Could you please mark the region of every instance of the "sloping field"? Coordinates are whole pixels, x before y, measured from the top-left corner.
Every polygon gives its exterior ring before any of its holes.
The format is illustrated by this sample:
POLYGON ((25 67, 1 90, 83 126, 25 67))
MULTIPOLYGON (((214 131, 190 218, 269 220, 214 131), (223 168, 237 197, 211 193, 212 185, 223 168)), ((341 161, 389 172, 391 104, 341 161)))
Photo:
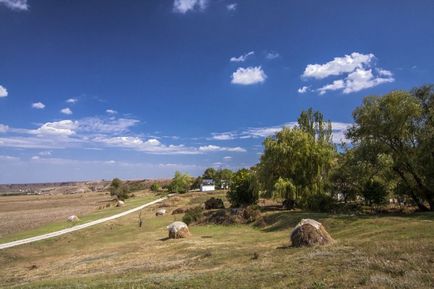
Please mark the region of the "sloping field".
MULTIPOLYGON (((165 226, 175 220, 181 219, 183 215, 170 215, 155 217, 156 206, 142 210, 143 226, 138 226, 139 214, 132 214, 117 220, 53 239, 0 251, 0 264, 8 264, 0 267, 0 287, 11 288, 432 288, 434 284, 434 217, 432 213, 401 216, 363 217, 306 213, 302 212, 272 211, 266 212, 261 228, 254 225, 211 225, 191 226, 192 235, 189 239, 168 240, 165 226), (302 218, 314 218, 322 222, 337 241, 334 245, 312 248, 289 248, 289 230, 302 218)), ((196 193, 172 198, 164 202, 170 212, 173 208, 198 205, 210 196, 196 193)))

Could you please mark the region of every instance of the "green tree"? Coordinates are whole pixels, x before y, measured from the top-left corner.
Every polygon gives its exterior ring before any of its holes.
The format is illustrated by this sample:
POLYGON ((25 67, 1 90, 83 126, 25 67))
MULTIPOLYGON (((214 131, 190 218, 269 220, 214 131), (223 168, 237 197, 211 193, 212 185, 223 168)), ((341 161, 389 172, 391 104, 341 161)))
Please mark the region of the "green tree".
POLYGON ((241 169, 234 174, 231 182, 230 189, 227 194, 227 198, 233 207, 248 206, 246 205, 256 204, 259 198, 259 184, 257 179, 256 174, 253 170, 241 169))
POLYGON ((233 176, 233 172, 229 169, 220 169, 216 171, 215 178, 215 183, 217 187, 217 188, 221 189, 225 187, 225 186, 229 186, 232 178, 233 176))
POLYGON ((216 169, 212 168, 207 168, 204 172, 202 176, 204 180, 205 179, 213 179, 213 181, 216 177, 217 172, 216 169))
POLYGON ((318 111, 314 111, 310 107, 307 111, 303 111, 300 115, 298 119, 298 127, 303 131, 309 134, 313 137, 320 142, 326 142, 331 143, 332 137, 332 128, 331 121, 325 121, 322 113, 318 111))
POLYGON ((190 189, 192 182, 192 177, 191 177, 187 174, 182 174, 181 172, 177 171, 176 171, 175 175, 171 182, 168 186, 168 189, 169 193, 186 193, 190 189))
POLYGON ((191 186, 191 189, 195 190, 196 189, 200 189, 200 187, 202 183, 203 178, 201 176, 197 176, 199 177, 195 178, 191 186))
POLYGON ((130 189, 129 188, 127 184, 123 182, 118 178, 114 178, 111 183, 110 187, 109 188, 110 194, 117 197, 117 199, 122 200, 129 198, 130 189))
POLYGON ((156 192, 160 191, 161 188, 159 184, 157 183, 153 183, 150 188, 152 190, 150 191, 156 192))
POLYGON ((369 162, 379 153, 388 155, 392 161, 391 167, 396 175, 406 187, 408 194, 421 210, 434 210, 434 92, 432 86, 424 86, 411 92, 401 91, 394 91, 381 97, 370 96, 365 98, 362 105, 353 112, 355 123, 347 134, 352 140, 355 147, 364 146, 371 155, 366 158, 369 162))
POLYGON ((325 192, 328 180, 328 176, 335 157, 335 152, 334 148, 330 143, 323 141, 319 141, 311 134, 299 128, 284 128, 275 135, 267 138, 264 142, 264 152, 260 160, 258 167, 259 178, 265 191, 265 197, 279 196, 283 198, 288 198, 298 204, 303 206, 309 195, 323 193, 325 192))

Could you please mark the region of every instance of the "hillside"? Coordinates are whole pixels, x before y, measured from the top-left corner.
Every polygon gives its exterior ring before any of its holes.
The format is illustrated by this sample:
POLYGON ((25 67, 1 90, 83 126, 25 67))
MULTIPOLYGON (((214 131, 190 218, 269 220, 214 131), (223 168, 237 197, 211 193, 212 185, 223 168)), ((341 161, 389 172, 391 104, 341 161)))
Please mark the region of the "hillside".
POLYGON ((174 220, 180 220, 182 215, 169 215, 174 208, 201 205, 211 194, 190 193, 171 198, 164 203, 142 211, 143 227, 138 227, 138 214, 133 214, 115 221, 54 239, 0 251, 0 263, 9 265, 0 267, 0 285, 9 288, 253 288, 348 288, 348 283, 353 288, 432 288, 434 281, 434 232, 433 227, 434 215, 430 213, 403 215, 362 216, 336 215, 264 209, 262 221, 246 225, 190 225, 192 236, 186 239, 168 240, 165 227, 174 220), (331 246, 308 248, 289 248, 289 231, 301 218, 313 218, 323 223, 337 242, 331 246), (165 217, 155 217, 155 210, 162 205, 170 212, 165 217))

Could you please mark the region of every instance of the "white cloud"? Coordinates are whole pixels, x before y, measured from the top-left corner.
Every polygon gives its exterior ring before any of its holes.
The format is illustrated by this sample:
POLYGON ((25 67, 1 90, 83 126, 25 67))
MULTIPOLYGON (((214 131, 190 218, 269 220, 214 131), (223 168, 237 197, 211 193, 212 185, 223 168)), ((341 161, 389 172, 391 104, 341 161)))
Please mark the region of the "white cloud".
POLYGON ((42 125, 42 126, 35 130, 31 131, 32 134, 36 134, 42 136, 47 135, 64 136, 64 137, 73 135, 79 124, 75 121, 69 120, 60 120, 62 121, 52 122, 48 122, 42 125))
POLYGON ((201 11, 205 9, 208 3, 208 0, 174 0, 173 9, 176 12, 184 14, 190 11, 200 10, 201 11))
POLYGON ((117 111, 116 110, 108 109, 107 108, 106 113, 111 114, 117 114, 117 111))
POLYGON ((246 61, 248 57, 253 55, 256 53, 253 51, 251 51, 238 57, 231 57, 230 60, 232 62, 242 62, 246 61))
POLYGON ((73 104, 79 101, 78 100, 77 98, 70 98, 65 101, 68 103, 69 103, 73 104))
POLYGON ((49 156, 53 153, 50 151, 42 151, 38 153, 38 155, 43 156, 49 156))
POLYGON ((3 133, 8 131, 9 129, 10 128, 6 125, 2 124, 0 124, 0 133, 3 133))
POLYGON ((41 102, 37 102, 32 104, 32 108, 39 109, 44 109, 45 107, 45 105, 41 102))
POLYGON ((232 74, 232 81, 230 81, 234 84, 246 85, 250 85, 258 83, 262 83, 266 81, 267 76, 260 66, 255 67, 239 68, 238 67, 237 71, 232 74))
POLYGON ((230 140, 234 139, 234 135, 230 132, 225 132, 227 133, 213 133, 211 139, 216 140, 230 140))
POLYGON ((272 51, 268 52, 267 52, 265 56, 266 59, 272 60, 277 58, 280 57, 280 54, 276 52, 272 51))
POLYGON ((302 76, 306 78, 310 78, 323 79, 330 76, 335 76, 354 71, 357 68, 361 68, 370 64, 371 61, 375 58, 374 54, 362 54, 354 51, 351 55, 346 55, 343 57, 335 57, 334 60, 324 64, 310 64, 306 67, 304 72, 302 76))
POLYGON ((245 152, 247 151, 243 148, 239 147, 222 147, 214 145, 209 145, 205 146, 201 146, 199 147, 199 151, 204 152, 220 152, 224 151, 231 152, 245 152))
POLYGON ((302 94, 307 92, 309 91, 309 87, 307 86, 303 86, 297 90, 298 92, 298 93, 302 94))
POLYGON ((139 123, 140 121, 136 119, 118 118, 120 119, 104 119, 97 117, 89 117, 78 120, 78 129, 81 131, 95 133, 119 133, 128 131, 130 127, 131 127, 139 123))
POLYGON ((333 83, 326 85, 318 89, 321 95, 326 93, 326 92, 330 90, 332 91, 342 89, 345 87, 345 82, 342 80, 335 80, 333 83))
POLYGON ((71 109, 69 108, 62 108, 60 112, 67 115, 71 115, 72 113, 71 109))
POLYGON ((31 160, 40 160, 40 157, 38 156, 32 156, 31 160))
POLYGON ((238 4, 236 3, 233 3, 226 5, 227 10, 231 11, 235 11, 237 8, 238 4))
POLYGON ((4 97, 8 96, 8 92, 6 88, 1 85, 0 86, 0 98, 3 97, 4 97))
POLYGON ((0 4, 2 4, 9 8, 13 10, 28 10, 29 7, 28 2, 27 0, 0 0, 0 4))
POLYGON ((232 160, 232 157, 230 156, 226 156, 222 158, 224 159, 222 160, 228 161, 232 160))

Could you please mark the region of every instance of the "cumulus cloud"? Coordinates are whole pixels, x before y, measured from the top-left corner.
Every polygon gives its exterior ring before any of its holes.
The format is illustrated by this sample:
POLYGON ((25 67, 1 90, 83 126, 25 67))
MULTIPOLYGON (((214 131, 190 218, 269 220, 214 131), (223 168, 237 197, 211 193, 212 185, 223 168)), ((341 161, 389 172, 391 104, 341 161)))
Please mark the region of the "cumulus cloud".
POLYGON ((208 3, 208 0, 175 0, 173 6, 173 10, 178 13, 184 14, 190 11, 194 11, 196 10, 203 11, 206 7, 208 3))
POLYGON ((0 98, 3 97, 4 97, 8 96, 8 92, 6 88, 1 85, 0 86, 0 98))
POLYGON ((41 102, 37 102, 32 104, 32 108, 39 109, 44 109, 45 107, 45 105, 41 102))
POLYGON ((77 98, 70 98, 65 101, 68 103, 69 103, 73 104, 79 101, 78 100, 77 98))
POLYGON ((353 52, 352 54, 341 57, 336 57, 331 61, 324 64, 311 64, 307 65, 302 77, 309 78, 323 79, 330 76, 335 76, 354 71, 357 68, 361 68, 370 63, 374 58, 374 54, 362 54, 357 52, 353 52))
POLYGON ((69 108, 64 108, 60 110, 60 112, 67 115, 71 115, 72 113, 71 109, 69 108))
POLYGON ((242 62, 246 61, 248 57, 253 55, 256 53, 253 51, 251 51, 238 57, 231 57, 230 60, 232 62, 242 62))
POLYGON ((0 0, 0 4, 2 4, 7 7, 13 10, 28 10, 29 7, 28 2, 27 0, 0 0))
POLYGON ((230 81, 234 84, 246 85, 250 85, 258 83, 262 83, 266 81, 267 76, 260 66, 255 67, 239 68, 232 74, 232 81, 230 81))
POLYGON ((111 114, 117 114, 117 111, 116 110, 108 109, 107 108, 106 113, 111 114))
POLYGON ((70 136, 74 134, 75 134, 75 130, 78 128, 78 124, 76 121, 68 120, 60 120, 62 121, 52 122, 47 122, 37 129, 29 132, 42 136, 48 135, 63 136, 70 136))
POLYGON ((213 133, 211 139, 215 140, 219 140, 223 141, 226 140, 230 140, 234 139, 234 135, 230 132, 225 132, 227 133, 213 133))
POLYGON ((307 86, 303 86, 297 90, 298 92, 298 93, 302 94, 307 92, 309 91, 309 87, 307 86))
POLYGON ((322 79, 333 76, 343 76, 343 78, 335 80, 334 81, 319 88, 316 90, 322 95, 329 91, 335 91, 340 90, 345 94, 355 92, 382 84, 382 83, 393 82, 394 80, 392 72, 376 66, 374 53, 364 54, 353 52, 352 54, 341 57, 336 57, 331 61, 324 64, 310 64, 306 67, 302 77, 306 79, 311 78, 318 79, 322 79))
POLYGON ((227 10, 231 11, 235 11, 237 8, 238 4, 236 3, 233 3, 226 5, 227 10))

